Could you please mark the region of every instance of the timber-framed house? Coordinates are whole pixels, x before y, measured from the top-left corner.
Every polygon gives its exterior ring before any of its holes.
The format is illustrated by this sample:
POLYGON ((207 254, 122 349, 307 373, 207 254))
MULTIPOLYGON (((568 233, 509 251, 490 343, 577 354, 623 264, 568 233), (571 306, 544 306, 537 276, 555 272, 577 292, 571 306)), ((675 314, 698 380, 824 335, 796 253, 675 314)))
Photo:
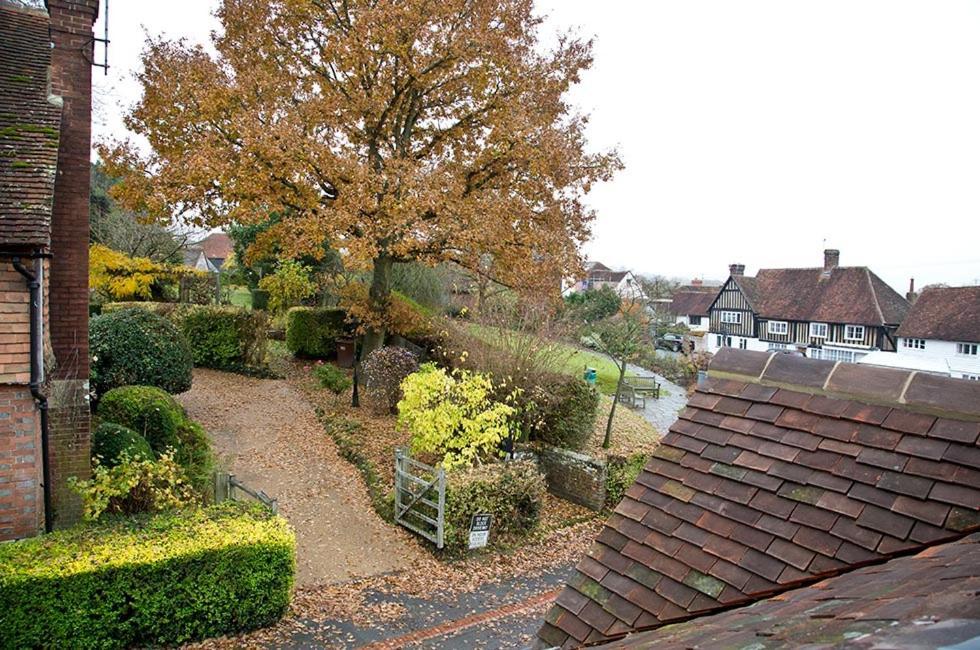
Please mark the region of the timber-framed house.
POLYGON ((722 347, 733 347, 758 351, 795 350, 813 358, 852 362, 875 350, 896 351, 895 332, 909 310, 909 302, 866 267, 839 267, 839 250, 825 250, 823 268, 761 269, 755 277, 744 276, 745 265, 730 265, 730 275, 709 308, 709 330, 707 349, 713 352, 722 347))

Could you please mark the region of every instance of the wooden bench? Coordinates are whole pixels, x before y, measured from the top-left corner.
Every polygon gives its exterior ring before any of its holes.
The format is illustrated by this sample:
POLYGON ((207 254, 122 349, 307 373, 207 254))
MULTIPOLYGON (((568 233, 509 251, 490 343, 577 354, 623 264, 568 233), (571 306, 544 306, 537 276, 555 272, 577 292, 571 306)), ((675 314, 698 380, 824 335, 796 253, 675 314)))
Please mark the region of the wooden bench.
POLYGON ((619 395, 619 401, 633 408, 645 408, 646 404, 646 398, 650 397, 654 399, 659 399, 661 386, 654 377, 634 377, 625 377, 619 395))

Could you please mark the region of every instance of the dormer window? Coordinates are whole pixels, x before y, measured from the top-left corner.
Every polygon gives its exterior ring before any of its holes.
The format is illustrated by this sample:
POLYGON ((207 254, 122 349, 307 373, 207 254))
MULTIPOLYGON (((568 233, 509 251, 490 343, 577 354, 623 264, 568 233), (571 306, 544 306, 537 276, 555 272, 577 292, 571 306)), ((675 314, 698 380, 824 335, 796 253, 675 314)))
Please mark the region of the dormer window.
POLYGON ((917 338, 905 338, 903 343, 905 348, 916 349, 925 349, 925 340, 917 338))
POLYGON ((824 323, 815 323, 810 323, 809 329, 810 337, 813 338, 828 338, 828 324, 824 323))
POLYGON ((970 356, 978 356, 978 344, 974 343, 957 343, 957 354, 961 355, 970 356))
POLYGON ((788 333, 788 323, 784 321, 768 321, 768 334, 784 335, 788 333))
POLYGON ((844 339, 851 341, 863 341, 865 334, 865 327, 858 325, 846 325, 845 328, 844 339))

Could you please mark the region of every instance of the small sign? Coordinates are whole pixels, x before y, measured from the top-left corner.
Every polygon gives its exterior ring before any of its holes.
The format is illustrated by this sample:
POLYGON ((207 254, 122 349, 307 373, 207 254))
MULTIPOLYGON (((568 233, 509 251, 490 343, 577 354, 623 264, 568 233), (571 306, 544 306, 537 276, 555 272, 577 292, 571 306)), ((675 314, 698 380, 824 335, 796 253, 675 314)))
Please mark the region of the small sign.
POLYGON ((473 549, 485 547, 488 543, 491 523, 491 514, 477 514, 472 517, 469 535, 469 549, 473 549))

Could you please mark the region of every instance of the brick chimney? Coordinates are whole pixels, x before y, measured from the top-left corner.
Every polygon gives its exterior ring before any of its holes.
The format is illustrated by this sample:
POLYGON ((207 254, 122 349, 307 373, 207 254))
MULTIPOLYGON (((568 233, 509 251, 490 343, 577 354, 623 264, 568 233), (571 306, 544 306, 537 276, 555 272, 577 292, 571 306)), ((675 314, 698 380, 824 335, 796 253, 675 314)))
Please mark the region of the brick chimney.
POLYGON ((828 272, 836 268, 839 264, 840 251, 836 249, 824 249, 824 264, 823 271, 828 272))
POLYGON ((703 283, 702 279, 698 278, 692 279, 691 286, 698 287, 702 287, 703 283))
POLYGON ((906 293, 906 298, 908 302, 912 303, 916 300, 917 296, 915 292, 914 278, 910 278, 909 290, 907 294, 906 293))
POLYGON ((52 216, 49 285, 47 298, 49 319, 48 331, 55 361, 50 397, 49 452, 50 456, 54 525, 60 527, 74 523, 80 516, 80 503, 67 485, 68 476, 86 477, 90 470, 89 451, 90 447, 88 309, 88 260, 92 93, 93 27, 99 8, 98 0, 47 0, 52 45, 51 66, 52 93, 63 98, 58 161, 52 216))
POLYGON ((729 265, 730 276, 740 276, 744 275, 745 268, 744 264, 733 263, 729 265))

